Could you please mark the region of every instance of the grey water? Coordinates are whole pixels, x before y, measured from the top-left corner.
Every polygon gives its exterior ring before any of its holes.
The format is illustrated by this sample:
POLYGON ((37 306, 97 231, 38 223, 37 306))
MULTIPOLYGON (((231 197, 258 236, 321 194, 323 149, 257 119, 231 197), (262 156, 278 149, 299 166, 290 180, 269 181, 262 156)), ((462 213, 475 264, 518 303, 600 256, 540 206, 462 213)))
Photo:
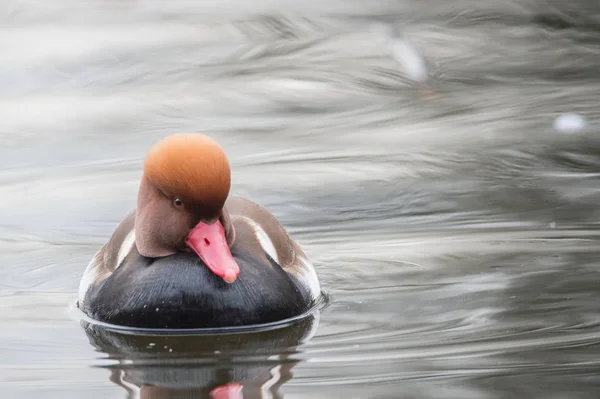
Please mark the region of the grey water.
POLYGON ((600 80, 600 3, 592 1, 515 0, 229 1, 155 0, 3 0, 0 9, 0 398, 209 398, 213 389, 237 382, 246 398, 600 398, 600 229, 600 80), (205 337, 143 337, 85 330, 71 310, 84 266, 134 205, 143 154, 157 139, 181 131, 200 131, 217 139, 229 154, 233 170, 233 192, 268 206, 308 253, 331 300, 328 307, 293 327, 255 334, 205 337), (425 86, 412 81, 410 72, 390 49, 390 40, 406 40, 424 60, 428 76, 425 86), (586 125, 577 131, 556 130, 553 122, 564 112, 583 116, 586 125), (382 24, 392 24, 398 38, 382 37, 382 24))

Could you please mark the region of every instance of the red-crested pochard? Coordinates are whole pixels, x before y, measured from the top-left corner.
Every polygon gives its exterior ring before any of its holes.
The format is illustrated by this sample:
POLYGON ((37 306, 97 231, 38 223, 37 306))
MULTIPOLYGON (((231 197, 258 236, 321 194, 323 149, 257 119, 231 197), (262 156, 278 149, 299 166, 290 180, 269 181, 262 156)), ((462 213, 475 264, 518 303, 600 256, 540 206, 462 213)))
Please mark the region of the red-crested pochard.
POLYGON ((231 173, 228 160, 223 150, 215 141, 201 134, 177 134, 168 137, 154 145, 146 156, 136 207, 120 224, 107 242, 96 254, 87 267, 80 282, 78 304, 81 310, 94 319, 115 324, 151 328, 194 328, 236 326, 274 322, 299 315, 311 308, 321 295, 320 285, 314 268, 303 251, 271 213, 251 200, 229 197, 231 173))

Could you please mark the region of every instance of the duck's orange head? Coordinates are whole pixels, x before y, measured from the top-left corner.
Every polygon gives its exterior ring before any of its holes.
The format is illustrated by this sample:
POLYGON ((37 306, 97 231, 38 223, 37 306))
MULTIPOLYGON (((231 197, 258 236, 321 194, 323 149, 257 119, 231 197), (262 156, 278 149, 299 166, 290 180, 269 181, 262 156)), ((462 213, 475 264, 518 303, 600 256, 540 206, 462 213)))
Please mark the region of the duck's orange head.
POLYGON ((239 273, 239 269, 230 252, 223 225, 223 207, 230 191, 231 175, 229 162, 221 146, 209 137, 199 134, 176 134, 161 140, 152 147, 146 157, 144 164, 144 171, 138 196, 138 203, 136 213, 136 243, 140 254, 150 257, 160 257, 191 249, 196 252, 208 267, 216 274, 228 282, 233 282, 239 273))

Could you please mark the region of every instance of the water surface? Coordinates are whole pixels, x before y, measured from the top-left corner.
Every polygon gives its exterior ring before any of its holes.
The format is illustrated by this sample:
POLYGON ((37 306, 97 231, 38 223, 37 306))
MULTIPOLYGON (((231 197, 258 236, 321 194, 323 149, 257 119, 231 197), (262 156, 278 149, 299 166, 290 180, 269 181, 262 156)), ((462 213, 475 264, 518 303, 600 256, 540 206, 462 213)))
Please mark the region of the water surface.
POLYGON ((600 356, 598 231, 600 170, 598 129, 600 5, 591 1, 304 1, 170 1, 64 0, 49 2, 13 0, 0 4, 0 393, 3 398, 115 398, 208 397, 211 389, 232 382, 243 383, 245 398, 597 398, 600 392, 600 356), (203 131, 221 142, 232 159, 234 194, 246 196, 270 208, 312 257, 332 304, 316 316, 292 328, 248 336, 206 339, 122 336, 85 331, 69 312, 84 266, 134 205, 143 154, 157 139, 179 131, 203 131), (381 22, 396 22, 397 31, 425 58, 430 75, 427 96, 391 56, 389 43, 381 37, 381 22), (554 131, 553 120, 563 112, 583 114, 589 125, 578 134, 554 131))

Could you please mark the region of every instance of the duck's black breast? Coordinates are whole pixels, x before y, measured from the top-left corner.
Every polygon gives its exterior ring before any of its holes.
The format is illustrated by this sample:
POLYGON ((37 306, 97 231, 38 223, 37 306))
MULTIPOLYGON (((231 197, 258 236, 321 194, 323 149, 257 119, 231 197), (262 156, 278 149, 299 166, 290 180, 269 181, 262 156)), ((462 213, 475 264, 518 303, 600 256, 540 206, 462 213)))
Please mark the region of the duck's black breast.
POLYGON ((229 284, 213 274, 194 253, 182 253, 158 259, 145 258, 134 251, 114 273, 102 282, 89 288, 81 310, 94 319, 114 324, 147 328, 197 328, 238 326, 273 322, 296 316, 306 311, 312 304, 308 296, 297 282, 273 262, 267 265, 253 257, 249 251, 231 251, 240 268, 240 273, 234 284, 229 284))

